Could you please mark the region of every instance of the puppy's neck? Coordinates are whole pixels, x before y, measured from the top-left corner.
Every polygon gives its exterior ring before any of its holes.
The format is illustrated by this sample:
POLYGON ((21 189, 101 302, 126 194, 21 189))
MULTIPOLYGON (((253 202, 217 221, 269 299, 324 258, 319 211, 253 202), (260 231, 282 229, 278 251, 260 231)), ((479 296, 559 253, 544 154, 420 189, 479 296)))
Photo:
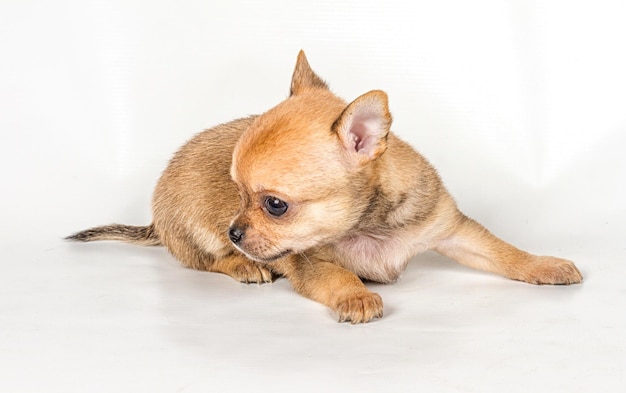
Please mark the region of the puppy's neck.
POLYGON ((398 138, 391 132, 388 139, 388 150, 374 161, 364 174, 367 180, 364 190, 363 202, 365 206, 355 231, 371 234, 377 236, 388 236, 398 229, 418 223, 429 217, 435 209, 440 196, 445 190, 434 168, 410 146, 398 138))
POLYGON ((394 170, 397 166, 393 156, 387 152, 370 164, 370 167, 364 169, 366 179, 362 193, 365 207, 362 213, 356 228, 357 232, 369 233, 373 235, 379 234, 384 235, 388 230, 388 217, 395 207, 401 200, 400 195, 404 194, 404 190, 394 188, 393 185, 397 183, 396 178, 398 175, 394 170))

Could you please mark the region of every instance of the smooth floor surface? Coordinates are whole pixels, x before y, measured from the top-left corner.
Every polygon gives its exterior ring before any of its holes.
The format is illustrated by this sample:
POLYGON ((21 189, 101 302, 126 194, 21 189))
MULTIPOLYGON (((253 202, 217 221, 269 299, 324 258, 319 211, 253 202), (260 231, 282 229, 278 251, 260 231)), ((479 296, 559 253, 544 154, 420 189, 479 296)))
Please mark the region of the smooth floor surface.
POLYGON ((626 1, 598 1, 383 1, 342 0, 303 2, 288 0, 170 1, 126 0, 0 1, 0 393, 49 392, 285 392, 626 393, 626 52, 626 1), (433 162, 462 210, 510 243, 533 253, 558 256, 574 260, 586 278, 582 286, 538 287, 468 269, 430 252, 416 257, 396 285, 370 285, 385 300, 384 319, 364 325, 339 324, 326 308, 296 294, 284 279, 268 285, 243 285, 226 276, 183 269, 163 248, 144 248, 116 243, 71 244, 61 238, 87 227, 115 222, 141 226, 150 223, 150 197, 157 179, 174 152, 195 133, 228 120, 266 111, 287 96, 297 52, 304 48, 312 68, 347 102, 374 88, 388 92, 394 131, 433 162))
POLYGON ((274 392, 345 392, 395 391, 483 392, 621 392, 626 388, 626 320, 623 309, 625 266, 623 248, 616 253, 587 249, 579 244, 574 256, 586 277, 584 284, 566 287, 534 286, 471 270, 429 252, 416 257, 398 283, 391 285, 370 285, 385 301, 385 318, 365 325, 340 324, 325 307, 296 295, 284 279, 263 286, 240 284, 226 276, 183 269, 163 248, 144 248, 116 243, 73 244, 49 237, 35 245, 24 238, 9 246, 8 255, 12 263, 4 266, 0 281, 0 392, 105 392, 120 391, 183 392, 240 392, 248 390, 274 392), (602 268, 594 267, 596 258, 603 258, 602 268))

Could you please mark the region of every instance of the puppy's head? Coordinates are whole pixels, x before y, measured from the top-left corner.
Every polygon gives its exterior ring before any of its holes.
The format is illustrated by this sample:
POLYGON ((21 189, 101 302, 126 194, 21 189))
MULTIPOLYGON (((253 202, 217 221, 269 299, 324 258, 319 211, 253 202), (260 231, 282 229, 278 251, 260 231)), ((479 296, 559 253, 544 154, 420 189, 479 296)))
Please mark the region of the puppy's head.
POLYGON ((388 109, 386 93, 379 91, 370 91, 349 104, 333 94, 326 85, 311 69, 303 52, 300 52, 292 79, 290 97, 255 120, 235 146, 230 174, 238 187, 241 198, 240 209, 229 230, 229 237, 238 249, 257 261, 271 261, 290 253, 297 253, 330 242, 344 235, 357 225, 371 198, 377 159, 385 152, 391 119, 388 109))

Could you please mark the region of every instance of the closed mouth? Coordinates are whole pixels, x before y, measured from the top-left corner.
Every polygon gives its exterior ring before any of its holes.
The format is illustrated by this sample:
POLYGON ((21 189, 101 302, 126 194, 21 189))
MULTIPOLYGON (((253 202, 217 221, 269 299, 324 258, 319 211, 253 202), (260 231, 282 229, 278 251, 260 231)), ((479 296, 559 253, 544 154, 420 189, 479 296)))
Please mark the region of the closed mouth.
POLYGON ((292 251, 288 249, 280 252, 274 255, 267 257, 261 257, 254 255, 252 255, 247 252, 240 247, 236 245, 235 246, 236 248, 245 255, 249 258, 257 262, 266 263, 270 263, 283 257, 292 253, 292 251))
POLYGON ((257 257, 255 257, 249 256, 256 261, 266 263, 270 263, 283 257, 293 252, 290 251, 292 250, 285 250, 283 251, 270 257, 261 258, 257 257))

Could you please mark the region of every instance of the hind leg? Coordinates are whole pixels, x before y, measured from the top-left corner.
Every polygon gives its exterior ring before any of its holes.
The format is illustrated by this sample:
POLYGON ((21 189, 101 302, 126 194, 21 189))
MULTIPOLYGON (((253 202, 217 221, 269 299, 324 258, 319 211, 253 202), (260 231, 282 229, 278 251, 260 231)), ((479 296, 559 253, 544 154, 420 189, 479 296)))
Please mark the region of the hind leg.
POLYGON ((457 225, 453 234, 438 244, 436 250, 440 253, 454 259, 460 263, 471 267, 500 274, 509 278, 534 284, 574 284, 582 282, 582 275, 571 261, 559 258, 547 256, 537 256, 518 249, 496 237, 475 221, 463 216, 457 225))

